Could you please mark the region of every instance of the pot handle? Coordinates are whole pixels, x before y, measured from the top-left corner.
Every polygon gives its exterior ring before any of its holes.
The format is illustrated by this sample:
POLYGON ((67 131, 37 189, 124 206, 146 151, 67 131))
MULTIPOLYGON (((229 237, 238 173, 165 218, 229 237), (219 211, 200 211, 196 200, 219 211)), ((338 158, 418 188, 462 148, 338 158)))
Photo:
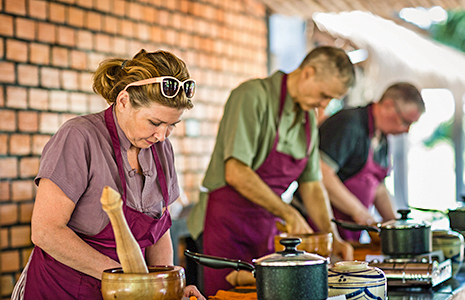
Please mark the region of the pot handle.
POLYGON ((251 264, 247 262, 239 260, 235 260, 208 255, 192 252, 186 249, 184 252, 185 256, 193 260, 199 264, 204 266, 216 269, 232 268, 238 271, 241 270, 254 271, 255 267, 251 264))
POLYGON ((358 231, 365 230, 379 233, 380 232, 380 228, 362 225, 361 225, 351 222, 347 222, 341 221, 334 219, 332 219, 332 221, 342 228, 353 231, 358 231))

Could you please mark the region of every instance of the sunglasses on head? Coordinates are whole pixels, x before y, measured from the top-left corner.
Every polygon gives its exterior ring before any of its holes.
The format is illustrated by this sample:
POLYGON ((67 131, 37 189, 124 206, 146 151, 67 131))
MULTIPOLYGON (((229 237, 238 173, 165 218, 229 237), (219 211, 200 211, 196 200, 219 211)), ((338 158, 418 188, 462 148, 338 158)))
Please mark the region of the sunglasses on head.
POLYGON ((174 98, 179 92, 182 88, 184 91, 186 96, 189 100, 194 97, 196 86, 196 82, 192 79, 188 79, 182 82, 176 78, 171 76, 164 76, 160 77, 156 77, 138 81, 133 82, 127 85, 124 89, 125 92, 129 87, 134 86, 139 86, 156 83, 161 83, 161 92, 164 97, 169 98, 174 98))

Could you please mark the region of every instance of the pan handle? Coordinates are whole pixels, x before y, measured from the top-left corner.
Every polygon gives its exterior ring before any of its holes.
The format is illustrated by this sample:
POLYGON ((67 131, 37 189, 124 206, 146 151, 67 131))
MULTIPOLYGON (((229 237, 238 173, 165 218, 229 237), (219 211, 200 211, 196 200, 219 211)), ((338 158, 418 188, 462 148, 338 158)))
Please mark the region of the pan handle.
POLYGON ((345 222, 334 219, 332 219, 332 221, 342 228, 353 231, 358 231, 365 230, 379 233, 380 231, 380 229, 376 227, 361 225, 351 222, 345 222))
POLYGON ((192 252, 186 249, 184 252, 185 256, 193 260, 199 264, 204 266, 216 269, 232 268, 238 271, 241 270, 254 271, 255 267, 250 263, 239 260, 235 260, 208 255, 192 252))

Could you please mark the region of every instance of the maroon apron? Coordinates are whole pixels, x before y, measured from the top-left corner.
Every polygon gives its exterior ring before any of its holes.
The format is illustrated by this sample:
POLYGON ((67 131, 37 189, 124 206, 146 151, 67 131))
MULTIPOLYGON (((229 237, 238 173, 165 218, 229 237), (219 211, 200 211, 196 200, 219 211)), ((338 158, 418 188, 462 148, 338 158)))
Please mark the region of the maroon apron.
MULTIPOLYGON (((24 299, 45 300, 55 299, 59 300, 72 299, 80 299, 87 300, 102 299, 101 289, 101 281, 97 279, 58 262, 39 247, 35 247, 27 275, 24 299)), ((127 188, 119 140, 112 110, 112 105, 105 112, 105 121, 110 134, 115 154, 122 187, 123 212, 130 229, 145 255, 145 248, 154 244, 164 235, 171 226, 171 217, 167 208, 160 219, 154 219, 126 205, 127 188)), ((100 252, 119 262, 116 250, 116 242, 110 221, 107 226, 98 234, 91 236, 77 234, 88 244, 100 252)), ((152 151, 166 208, 169 202, 168 190, 164 173, 157 154, 152 145, 152 151)))
MULTIPOLYGON (((250 201, 241 195, 231 186, 227 185, 209 193, 203 238, 205 254, 251 262, 253 258, 257 258, 274 252, 274 236, 278 233, 275 222, 279 219, 262 207, 250 201)), ((303 171, 308 161, 308 155, 302 159, 295 159, 291 156, 277 151, 277 146, 279 138, 279 125, 287 93, 287 74, 284 74, 282 79, 280 101, 279 116, 277 131, 272 150, 263 163, 256 171, 260 177, 277 195, 281 195, 288 187, 292 181, 297 180, 303 171)), ((214 295, 219 289, 227 290, 233 287, 224 278, 232 270, 226 269, 218 269, 204 268, 205 292, 206 296, 214 295)), ((306 113, 306 125, 307 149, 309 152, 311 136, 308 113, 306 113)))
MULTIPOLYGON (((372 206, 374 202, 377 188, 387 175, 389 168, 382 167, 373 160, 373 151, 371 145, 370 147, 366 163, 360 171, 344 181, 344 184, 351 193, 356 196, 365 207, 368 208, 372 206)), ((338 229, 341 236, 344 240, 355 241, 359 241, 360 236, 360 232, 347 230, 339 227, 338 229)), ((373 121, 372 106, 368 107, 368 114, 369 135, 372 139, 374 131, 373 121)), ((345 214, 333 207, 334 216, 336 219, 348 221, 353 221, 351 217, 345 214)))

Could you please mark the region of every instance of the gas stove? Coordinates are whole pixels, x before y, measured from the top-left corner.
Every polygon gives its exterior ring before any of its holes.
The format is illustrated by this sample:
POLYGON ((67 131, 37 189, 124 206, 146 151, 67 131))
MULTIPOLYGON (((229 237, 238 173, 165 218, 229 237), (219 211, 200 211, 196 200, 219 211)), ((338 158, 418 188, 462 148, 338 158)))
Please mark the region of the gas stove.
POLYGON ((369 262, 369 266, 381 268, 386 275, 388 287, 393 286, 408 286, 431 287, 436 286, 452 277, 452 267, 450 259, 445 259, 442 251, 433 251, 433 252, 416 255, 397 257, 382 255, 367 255, 365 260, 369 262))

